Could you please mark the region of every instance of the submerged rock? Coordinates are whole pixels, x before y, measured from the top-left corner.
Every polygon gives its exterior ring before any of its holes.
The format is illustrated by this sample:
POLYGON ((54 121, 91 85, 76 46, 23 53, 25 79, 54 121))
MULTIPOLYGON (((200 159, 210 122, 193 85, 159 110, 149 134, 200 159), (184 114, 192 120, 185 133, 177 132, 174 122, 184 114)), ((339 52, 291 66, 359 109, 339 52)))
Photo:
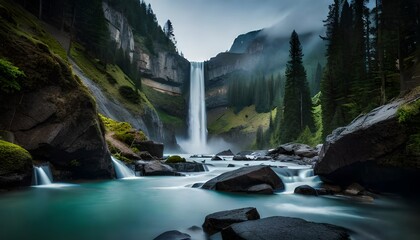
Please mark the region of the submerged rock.
POLYGON ((295 194, 306 195, 318 196, 318 193, 316 189, 308 185, 301 185, 303 186, 299 186, 295 188, 294 192, 295 194))
POLYGON ((203 165, 205 164, 194 162, 187 162, 183 163, 167 163, 165 164, 171 167, 175 170, 179 172, 203 172, 207 171, 207 166, 203 165))
POLYGON ((251 161, 255 159, 248 157, 245 155, 235 155, 233 158, 233 160, 238 161, 251 161))
POLYGON ((156 240, 191 240, 191 236, 185 233, 184 233, 174 230, 170 231, 168 231, 161 234, 155 238, 153 239, 156 240))
POLYGON ((220 156, 216 155, 212 157, 211 160, 214 161, 219 161, 223 160, 220 156))
POLYGON ((223 239, 259 240, 264 239, 284 239, 307 240, 311 239, 334 240, 349 240, 350 238, 348 232, 344 228, 329 224, 309 222, 299 218, 281 217, 270 217, 262 219, 233 224, 222 230, 221 234, 223 239))
POLYGON ((397 192, 401 191, 416 192, 420 188, 418 184, 411 184, 417 181, 420 173, 420 155, 416 155, 409 151, 409 144, 418 129, 420 125, 420 114, 411 116, 411 119, 401 123, 398 116, 398 109, 409 102, 416 106, 416 102, 420 101, 420 94, 415 94, 405 99, 400 99, 386 105, 377 108, 365 115, 360 116, 354 120, 347 126, 334 130, 332 134, 328 136, 320 154, 320 158, 314 168, 315 174, 320 176, 323 181, 338 184, 342 186, 346 186, 352 183, 357 182, 367 188, 378 191, 397 192))
POLYGON ((256 208, 249 207, 245 208, 223 211, 217 212, 206 216, 205 221, 203 224, 203 230, 210 235, 220 231, 232 224, 246 221, 251 220, 256 220, 261 218, 256 208))
POLYGON ((253 166, 249 167, 243 167, 239 169, 232 171, 224 173, 212 179, 205 183, 202 187, 204 189, 232 192, 258 193, 265 194, 271 194, 275 191, 284 189, 284 184, 278 176, 270 167, 266 166, 253 166))

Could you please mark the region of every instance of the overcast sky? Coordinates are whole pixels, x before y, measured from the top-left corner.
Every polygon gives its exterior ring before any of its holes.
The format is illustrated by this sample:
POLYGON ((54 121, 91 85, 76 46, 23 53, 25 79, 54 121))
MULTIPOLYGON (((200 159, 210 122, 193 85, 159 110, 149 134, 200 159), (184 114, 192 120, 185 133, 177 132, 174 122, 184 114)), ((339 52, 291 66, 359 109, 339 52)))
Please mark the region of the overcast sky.
POLYGON ((161 26, 169 19, 173 22, 175 36, 178 43, 178 48, 189 61, 200 61, 207 60, 221 52, 228 50, 236 37, 241 34, 251 31, 269 27, 276 25, 275 32, 281 35, 285 35, 289 36, 293 29, 300 33, 312 30, 319 31, 323 28, 323 21, 326 17, 328 12, 328 6, 333 0, 146 0, 146 2, 151 4, 161 26))

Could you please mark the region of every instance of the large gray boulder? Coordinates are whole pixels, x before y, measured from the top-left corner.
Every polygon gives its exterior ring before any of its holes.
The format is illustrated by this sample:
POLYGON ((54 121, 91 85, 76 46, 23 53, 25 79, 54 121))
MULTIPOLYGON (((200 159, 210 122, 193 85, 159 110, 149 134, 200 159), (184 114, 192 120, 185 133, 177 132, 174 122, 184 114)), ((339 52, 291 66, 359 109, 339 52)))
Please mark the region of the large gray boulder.
POLYGON ((309 222, 298 218, 282 217, 273 217, 233 224, 227 228, 223 229, 221 233, 224 240, 261 240, 282 239, 305 240, 321 239, 324 240, 346 240, 350 239, 349 235, 344 228, 329 224, 309 222))
POLYGON ((142 176, 181 176, 183 175, 177 172, 173 169, 173 168, 166 164, 164 164, 160 161, 156 160, 152 161, 136 161, 135 164, 135 168, 136 172, 140 172, 142 176))
POLYGON ((271 194, 275 191, 284 189, 284 184, 276 173, 268 166, 253 166, 249 167, 245 167, 232 171, 224 173, 210 180, 201 187, 204 189, 232 192, 258 193, 261 194, 271 194))
POLYGON ((220 231, 232 224, 246 221, 251 220, 256 220, 261 218, 256 208, 249 207, 245 208, 223 211, 217 212, 206 216, 205 221, 203 224, 203 230, 210 235, 220 231))
POLYGON ((377 108, 365 115, 360 116, 348 125, 344 127, 336 129, 332 134, 328 136, 324 145, 320 153, 320 158, 314 169, 316 175, 320 175, 323 181, 337 184, 344 186, 356 182, 370 189, 381 191, 411 191, 419 188, 419 184, 411 184, 418 181, 418 177, 420 173, 420 154, 409 150, 410 144, 414 144, 419 131, 420 121, 420 115, 418 113, 403 123, 398 118, 398 109, 404 104, 418 102, 420 99, 419 94, 413 94, 409 97, 404 99, 400 99, 386 105, 377 108))

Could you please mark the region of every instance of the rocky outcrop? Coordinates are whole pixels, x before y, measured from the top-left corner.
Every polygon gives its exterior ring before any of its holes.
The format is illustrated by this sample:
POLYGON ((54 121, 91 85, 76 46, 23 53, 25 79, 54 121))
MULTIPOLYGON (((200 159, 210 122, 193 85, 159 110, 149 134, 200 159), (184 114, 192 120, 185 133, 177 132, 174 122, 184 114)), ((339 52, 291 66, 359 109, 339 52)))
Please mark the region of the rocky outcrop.
POLYGON ((377 108, 365 115, 360 116, 347 126, 336 130, 328 136, 320 154, 320 159, 315 168, 315 174, 320 175, 322 180, 346 186, 355 182, 368 188, 380 191, 411 191, 420 187, 412 183, 417 182, 420 171, 420 155, 413 146, 419 143, 417 137, 419 130, 420 116, 418 110, 420 95, 420 94, 412 94, 404 99, 400 99, 386 105, 377 108), (409 110, 400 112, 401 108, 409 110), (404 117, 409 116, 410 120, 404 117))
POLYGON ((136 172, 140 172, 142 176, 181 176, 183 175, 177 172, 173 169, 173 168, 166 164, 164 164, 159 161, 155 160, 156 161, 136 161, 135 166, 135 170, 136 172))
POLYGON ((205 183, 201 188, 205 189, 222 191, 231 192, 243 192, 248 193, 267 194, 271 194, 275 191, 284 189, 284 184, 278 176, 270 167, 266 166, 253 166, 249 167, 245 167, 232 171, 224 173, 212 179, 205 183))
POLYGON ((227 150, 225 150, 216 154, 216 156, 220 156, 218 155, 225 156, 234 156, 234 153, 229 149, 227 150))
POLYGON ((142 151, 145 151, 149 153, 153 156, 158 158, 162 158, 163 156, 164 146, 162 143, 158 143, 153 141, 141 141, 139 142, 135 142, 134 141, 133 146, 142 151))
POLYGON ((21 90, 14 93, 0 94, 0 111, 3 115, 0 119, 0 129, 7 129, 14 134, 16 143, 30 152, 35 159, 48 161, 59 171, 68 172, 71 178, 110 178, 113 174, 109 153, 105 142, 103 129, 98 116, 94 100, 82 85, 80 81, 76 80, 66 62, 50 52, 48 46, 40 42, 36 43, 32 39, 19 35, 14 35, 15 31, 8 31, 4 22, 0 18, 0 36, 2 43, 0 50, 0 55, 5 57, 22 70, 27 76, 20 80, 21 90))
POLYGON ((229 226, 235 223, 238 223, 250 220, 256 220, 261 218, 256 208, 248 207, 249 208, 244 208, 225 211, 216 212, 206 216, 205 221, 203 224, 203 230, 210 235, 220 231, 229 226))
POLYGON ((297 239, 301 240, 312 239, 335 240, 349 240, 350 237, 346 229, 330 224, 309 222, 299 218, 281 217, 277 216, 256 220, 233 224, 221 232, 223 239, 238 239, 249 240, 272 239, 297 239))

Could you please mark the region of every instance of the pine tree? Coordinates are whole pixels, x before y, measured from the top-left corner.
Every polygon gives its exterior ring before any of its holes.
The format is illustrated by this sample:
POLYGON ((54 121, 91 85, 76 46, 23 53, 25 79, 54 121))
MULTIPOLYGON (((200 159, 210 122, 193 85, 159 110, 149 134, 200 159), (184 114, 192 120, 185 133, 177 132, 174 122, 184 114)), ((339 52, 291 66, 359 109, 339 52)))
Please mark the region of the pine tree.
POLYGON ((302 59, 303 55, 301 46, 298 35, 295 31, 293 31, 290 40, 289 60, 286 66, 286 83, 284 101, 284 115, 282 125, 284 130, 281 134, 281 142, 288 142, 296 139, 304 129, 307 126, 312 129, 314 128, 314 124, 312 114, 312 101, 311 101, 308 83, 306 77, 306 72, 303 66, 302 59))

